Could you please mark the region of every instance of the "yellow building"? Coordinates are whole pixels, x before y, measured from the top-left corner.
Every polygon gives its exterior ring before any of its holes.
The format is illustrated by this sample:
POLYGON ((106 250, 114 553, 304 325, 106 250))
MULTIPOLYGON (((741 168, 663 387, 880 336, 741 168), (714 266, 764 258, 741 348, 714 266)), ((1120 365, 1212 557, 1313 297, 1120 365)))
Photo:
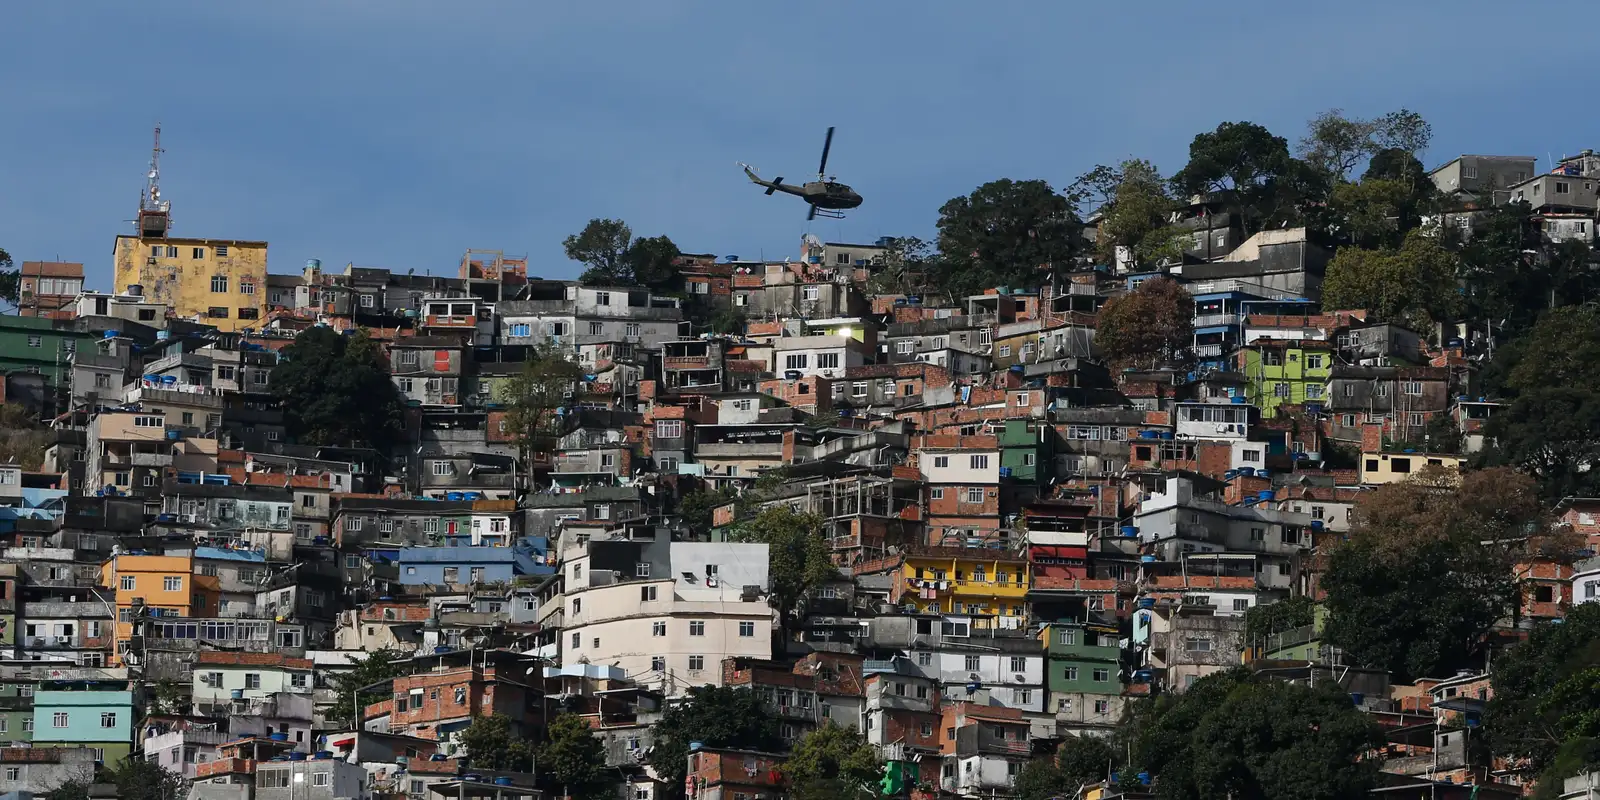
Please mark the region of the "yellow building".
POLYGON ((216 596, 218 587, 214 578, 204 578, 193 575, 193 556, 143 555, 118 554, 102 564, 99 585, 114 590, 117 612, 116 634, 117 644, 115 659, 119 664, 132 632, 132 620, 137 606, 160 610, 161 616, 185 617, 211 616, 211 613, 197 613, 201 608, 209 611, 217 607, 216 596), (203 580, 206 586, 196 585, 203 580))
POLYGON ((1429 466, 1441 467, 1450 473, 1458 475, 1464 459, 1454 455, 1415 453, 1387 453, 1369 452, 1362 455, 1360 483, 1374 485, 1401 482, 1407 480, 1429 466))
POLYGON ((260 326, 266 310, 267 242, 119 235, 114 248, 115 288, 124 294, 137 285, 147 299, 170 306, 179 318, 200 317, 201 321, 226 331, 260 326))
POLYGON ((1025 601, 1031 582, 1029 566, 1025 559, 1006 551, 975 548, 937 547, 929 546, 907 554, 900 566, 901 595, 897 601, 903 605, 915 605, 921 612, 932 613, 1009 617, 1023 617, 1025 601))

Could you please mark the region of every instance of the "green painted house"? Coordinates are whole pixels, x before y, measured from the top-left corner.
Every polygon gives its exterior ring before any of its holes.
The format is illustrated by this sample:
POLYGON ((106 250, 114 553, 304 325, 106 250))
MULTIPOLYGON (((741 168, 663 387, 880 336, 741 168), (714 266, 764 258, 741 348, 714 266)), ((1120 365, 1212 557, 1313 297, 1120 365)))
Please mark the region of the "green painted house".
POLYGON ((0 742, 31 742, 33 737, 33 696, 36 683, 31 679, 19 679, 0 682, 0 742))
POLYGON ((43 375, 47 384, 64 389, 71 375, 70 361, 77 347, 86 345, 93 339, 89 334, 76 330, 72 321, 5 315, 0 315, 0 374, 15 372, 31 372, 43 375))
POLYGON ((998 437, 1001 475, 1020 485, 1038 485, 1051 475, 1049 465, 1053 463, 1056 450, 1055 446, 1057 435, 1054 428, 1048 424, 1022 419, 1005 420, 998 437))
POLYGON ((1258 339, 1238 351, 1239 368, 1249 382, 1249 401, 1260 408, 1264 417, 1274 417, 1279 406, 1289 404, 1324 403, 1333 359, 1332 345, 1317 341, 1258 339))
POLYGON ((1045 646, 1048 708, 1054 712, 1059 725, 1081 732, 1109 729, 1121 721, 1125 709, 1124 686, 1119 673, 1122 635, 1116 627, 1093 623, 1063 621, 1046 624, 1040 635, 1045 646))

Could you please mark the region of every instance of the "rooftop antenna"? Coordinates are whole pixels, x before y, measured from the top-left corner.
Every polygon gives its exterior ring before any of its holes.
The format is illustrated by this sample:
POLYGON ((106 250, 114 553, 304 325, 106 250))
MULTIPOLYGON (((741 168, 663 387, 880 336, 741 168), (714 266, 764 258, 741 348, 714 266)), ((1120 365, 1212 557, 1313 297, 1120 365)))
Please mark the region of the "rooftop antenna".
POLYGON ((160 238, 166 236, 170 223, 170 202, 162 199, 159 184, 159 158, 163 150, 160 143, 161 127, 158 122, 154 129, 152 153, 146 178, 148 183, 142 192, 137 224, 137 229, 141 236, 160 238))

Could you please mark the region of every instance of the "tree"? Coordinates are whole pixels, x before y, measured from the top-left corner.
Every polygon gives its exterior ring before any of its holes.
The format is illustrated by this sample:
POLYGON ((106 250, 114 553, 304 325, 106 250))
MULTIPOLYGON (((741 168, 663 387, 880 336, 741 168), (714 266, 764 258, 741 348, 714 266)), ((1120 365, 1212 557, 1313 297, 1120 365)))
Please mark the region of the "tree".
POLYGON ((689 529, 697 531, 710 531, 713 526, 713 513, 715 509, 733 501, 736 495, 731 489, 724 488, 712 489, 703 487, 685 494, 679 502, 678 513, 683 522, 689 529))
POLYGON ((385 649, 372 652, 361 658, 351 659, 349 670, 334 673, 332 680, 334 688, 333 704, 327 716, 357 729, 356 719, 352 704, 353 699, 358 699, 362 707, 380 702, 393 695, 387 690, 367 688, 390 681, 408 673, 405 654, 393 649, 385 649))
POLYGON ((1307 595, 1296 595, 1277 602, 1252 606, 1245 614, 1246 640, 1252 644, 1263 642, 1271 636, 1315 623, 1316 603, 1307 595))
POLYGON ((1486 431, 1495 446, 1482 455, 1485 463, 1509 464, 1534 476, 1547 500, 1572 495, 1590 495, 1600 490, 1600 471, 1592 468, 1600 454, 1600 394, 1593 388, 1600 384, 1600 309, 1587 305, 1548 310, 1527 333, 1500 349, 1485 372, 1485 385, 1511 402, 1490 419, 1486 431))
POLYGON ((686 774, 686 764, 690 742, 699 742, 708 747, 734 747, 753 750, 775 750, 784 746, 776 722, 764 709, 756 693, 735 688, 703 685, 689 687, 685 699, 668 707, 654 727, 655 742, 647 760, 663 783, 662 790, 670 798, 680 797, 686 774))
MULTIPOLYGON (((466 747, 468 760, 471 766, 477 769, 526 771, 532 764, 533 751, 528 740, 513 731, 510 718, 502 714, 475 715, 471 723, 461 734, 461 744, 466 747)), ((574 748, 568 755, 573 755, 578 751, 574 748)), ((574 767, 573 763, 568 763, 567 767, 574 767)))
POLYGON ((1114 169, 1101 166, 1080 178, 1069 191, 1081 197, 1101 196, 1105 199, 1098 209, 1100 216, 1098 245, 1100 258, 1107 263, 1114 261, 1117 248, 1127 248, 1136 267, 1153 267, 1165 259, 1182 256, 1182 242, 1189 232, 1176 230, 1168 224, 1169 217, 1178 204, 1170 194, 1168 184, 1153 165, 1143 160, 1127 160, 1114 169))
POLYGON ((579 279, 584 284, 606 286, 643 286, 657 292, 681 292, 683 282, 677 267, 680 250, 668 236, 633 238, 633 231, 624 221, 613 219, 591 219, 579 233, 567 237, 562 244, 568 257, 587 266, 579 279))
POLYGON ((1295 223, 1301 219, 1300 207, 1308 198, 1321 197, 1323 180, 1314 170, 1291 156, 1285 139, 1275 136, 1262 126, 1248 122, 1224 122, 1211 132, 1198 134, 1190 145, 1190 161, 1173 178, 1173 186, 1188 195, 1213 195, 1224 200, 1229 209, 1241 214, 1247 233, 1295 223))
POLYGON ((1164 276, 1144 280, 1133 291, 1111 299, 1103 307, 1099 315, 1094 342, 1107 362, 1115 369, 1152 365, 1158 362, 1184 360, 1192 340, 1194 300, 1174 281, 1164 276))
POLYGON ((1035 759, 1025 764, 1013 780, 1012 790, 1020 800, 1050 800, 1073 797, 1079 785, 1068 780, 1051 760, 1035 759))
POLYGON ((42 468, 46 448, 54 441, 54 434, 40 423, 38 416, 19 404, 0 404, 0 463, 16 463, 29 472, 42 468))
POLYGON ((791 795, 799 800, 834 800, 872 794, 866 789, 881 778, 883 766, 875 748, 866 742, 861 733, 826 719, 823 725, 801 737, 780 770, 791 786, 791 795))
POLYGON ((1594 692, 1595 670, 1600 669, 1600 603, 1578 603, 1560 621, 1537 625, 1524 642, 1514 645, 1496 658, 1491 676, 1493 690, 1483 722, 1495 754, 1529 759, 1528 770, 1536 773, 1553 765, 1564 742, 1578 737, 1594 740, 1600 733, 1595 717, 1600 714, 1600 699, 1594 692))
POLYGON ((549 740, 538 750, 538 765, 553 775, 562 786, 566 795, 577 800, 606 800, 614 795, 615 787, 619 782, 618 774, 607 767, 605 746, 585 719, 576 715, 563 713, 555 717, 549 724, 549 740))
POLYGON ((1335 684, 1326 683, 1315 689, 1299 684, 1259 678, 1237 685, 1218 706, 1209 710, 1195 730, 1190 743, 1190 774, 1197 798, 1231 797, 1237 800, 1264 800, 1289 797, 1334 800, 1365 797, 1376 783, 1379 761, 1365 757, 1368 751, 1384 743, 1374 723, 1352 705, 1348 695, 1335 684))
POLYGON ((1068 736, 1056 751, 1054 765, 1074 792, 1080 785, 1105 780, 1114 768, 1118 760, 1116 752, 1105 739, 1092 736, 1068 736))
POLYGON ((72 779, 63 782, 45 792, 44 797, 48 800, 89 800, 89 788, 91 784, 87 781, 72 779))
POLYGON ((1308 123, 1307 132, 1298 144, 1299 154, 1306 163, 1336 183, 1345 179, 1356 166, 1387 149, 1414 156, 1426 149, 1431 139, 1431 126, 1417 113, 1403 108, 1371 120, 1348 116, 1339 108, 1320 113, 1308 123))
POLYGON ((1125 783, 1141 770, 1155 776, 1155 793, 1163 800, 1190 800, 1231 796, 1239 800, 1285 797, 1346 798, 1362 797, 1376 776, 1376 765, 1362 756, 1381 741, 1374 726, 1336 685, 1311 688, 1251 674, 1243 668, 1201 678, 1180 695, 1166 695, 1142 702, 1132 722, 1117 734, 1133 754, 1122 775, 1125 783))
POLYGON ((109 771, 109 780, 116 788, 116 795, 119 800, 186 800, 189 783, 181 774, 167 770, 153 762, 138 758, 129 757, 124 759, 114 768, 109 771))
POLYGON ((923 290, 927 284, 927 273, 937 265, 937 258, 928 243, 917 237, 887 237, 881 243, 885 249, 874 257, 871 264, 871 272, 866 285, 867 291, 872 295, 914 294, 923 290))
POLYGON ((582 367, 564 352, 545 342, 534 349, 520 371, 504 384, 498 394, 500 403, 506 407, 506 425, 517 446, 523 463, 530 463, 533 454, 553 450, 561 432, 561 409, 572 404, 570 399, 576 386, 585 377, 582 367))
POLYGON ((1403 324, 1427 332, 1434 323, 1453 322, 1462 308, 1454 281, 1460 259, 1443 247, 1436 238, 1412 231, 1398 250, 1386 249, 1367 250, 1356 247, 1341 248, 1327 267, 1323 288, 1323 307, 1331 309, 1370 309, 1379 319, 1403 324))
POLYGON ((786 626, 789 618, 802 614, 806 596, 824 582, 837 575, 823 530, 823 519, 815 514, 797 512, 785 505, 778 505, 763 510, 750 519, 738 522, 728 537, 733 541, 763 543, 769 546, 770 603, 779 613, 781 624, 786 626))
POLYGON ((11 255, 4 249, 0 247, 0 298, 14 306, 18 306, 20 299, 20 271, 16 269, 11 255))
POLYGON ((951 199, 940 208, 937 225, 940 268, 928 276, 934 288, 952 299, 997 286, 1035 287, 1043 283, 1051 271, 1068 267, 1081 249, 1082 227, 1067 197, 1057 193, 1043 180, 1017 181, 1002 179, 981 185, 969 195, 951 199))
POLYGON ((1328 614, 1324 635, 1357 664, 1388 670, 1403 682, 1480 666, 1487 632, 1518 609, 1519 589, 1511 568, 1529 532, 1547 530, 1545 514, 1532 479, 1504 468, 1469 472, 1459 480, 1437 468, 1427 468, 1407 482, 1382 486, 1359 501, 1349 539, 1333 547, 1322 581, 1328 614))
POLYGON ((632 270, 627 258, 627 252, 632 241, 632 230, 623 220, 605 219, 591 219, 579 233, 567 237, 562 244, 569 258, 585 265, 586 269, 578 279, 585 284, 615 286, 633 285, 634 281, 632 270))
POLYGON ((300 443, 370 448, 389 454, 402 433, 400 396, 390 377, 378 346, 365 328, 345 336, 325 326, 315 326, 300 333, 280 354, 279 361, 270 374, 269 386, 281 405, 290 434, 300 443))
POLYGON ((742 335, 746 328, 747 318, 743 312, 737 308, 724 308, 716 311, 709 319, 708 326, 714 333, 726 335, 742 335))

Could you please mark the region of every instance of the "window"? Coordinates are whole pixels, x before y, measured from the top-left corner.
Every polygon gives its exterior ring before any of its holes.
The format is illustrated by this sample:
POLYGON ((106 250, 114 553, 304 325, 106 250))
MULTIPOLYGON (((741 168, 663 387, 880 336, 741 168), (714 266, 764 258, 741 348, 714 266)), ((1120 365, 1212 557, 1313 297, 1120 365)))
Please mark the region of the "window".
POLYGON ((1020 705, 1031 704, 1031 690, 1027 689, 1017 689, 1014 693, 1014 701, 1020 705))
POLYGON ((1010 345, 1001 345, 998 349, 998 353, 999 357, 1010 357, 1012 349, 1010 345))
POLYGON ((896 343, 896 352, 903 354, 910 354, 914 352, 915 348, 915 342, 912 340, 904 340, 896 343))
POLYGON ((1010 671, 1014 673, 1021 673, 1025 672, 1026 659, 1022 657, 1011 657, 1009 660, 1010 671))
POLYGON ((1092 679, 1094 682, 1103 683, 1109 681, 1109 670, 1105 668, 1098 668, 1093 670, 1092 675, 1092 679))
POLYGON ((446 476, 454 473, 453 463, 449 461, 440 460, 431 462, 432 474, 436 476, 446 476))
POLYGON ((312 785, 318 787, 326 787, 330 785, 331 772, 316 772, 312 774, 312 785))
POLYGON ((1185 641, 1185 650, 1191 652, 1210 652, 1212 648, 1212 643, 1209 638, 1197 637, 1188 637, 1185 641))
POLYGON ((636 337, 640 336, 641 326, 637 323, 626 323, 624 329, 624 335, 628 337, 636 337))
POLYGON ((66 712, 54 712, 52 719, 52 728, 65 728, 69 727, 69 714, 66 712))
POLYGON ((965 502, 970 504, 983 503, 983 488, 970 487, 965 490, 965 502))
POLYGON ((807 368, 809 360, 809 354, 803 353, 797 354, 790 354, 785 357, 785 368, 789 370, 803 370, 807 368))
POLYGON ((1306 400, 1319 400, 1323 398, 1324 392, 1324 386, 1320 384, 1307 384, 1305 387, 1306 400))
POLYGON ((122 591, 133 591, 136 587, 136 576, 128 575, 121 576, 119 584, 122 591))
MULTIPOLYGON (((933 653, 925 651, 917 653, 917 661, 919 666, 927 667, 932 665, 933 657, 933 653)), ((1597 582, 1591 582, 1591 587, 1595 586, 1597 582)))
POLYGON ((1320 354, 1307 354, 1305 357, 1305 367, 1308 369, 1321 369, 1324 365, 1324 356, 1320 354))
POLYGON ((1280 398, 1287 398, 1291 396, 1291 386, 1287 383, 1275 383, 1273 387, 1274 396, 1280 398))
POLYGON ((609 306, 611 297, 609 292, 601 291, 595 293, 595 299, 596 305, 603 306, 609 306))
POLYGON ((177 576, 166 576, 163 580, 163 587, 164 591, 182 591, 182 578, 177 576))
POLYGON ((588 331, 590 335, 601 335, 603 332, 603 323, 596 321, 591 321, 588 326, 588 331))
MULTIPOLYGON (((239 286, 239 293, 252 296, 255 292, 255 284, 248 278, 241 278, 239 286)), ((363 295, 363 306, 370 306, 369 296, 363 295)))
POLYGON ((851 393, 852 397, 865 397, 868 393, 867 382, 852 382, 851 393))
POLYGON ((531 325, 527 323, 518 323, 510 325, 510 336, 515 337, 526 337, 531 336, 531 325))
POLYGON ((117 714, 114 712, 102 712, 100 720, 100 727, 105 728, 115 728, 117 724, 117 714))
POLYGON ((210 284, 211 292, 216 293, 226 293, 228 290, 228 280, 227 276, 221 275, 216 275, 211 278, 210 284))
POLYGON ((208 307, 207 314, 208 318, 223 319, 229 318, 230 314, 229 309, 225 307, 208 307))
POLYGON ((7 767, 5 770, 5 779, 8 781, 20 781, 21 767, 7 767))
POLYGON ((690 655, 688 662, 688 668, 690 672, 698 672, 704 670, 705 659, 703 655, 690 655))
POLYGON ((1406 474, 1411 472, 1410 458, 1393 458, 1390 463, 1392 472, 1406 474))
POLYGON ((1078 638, 1078 631, 1073 629, 1064 629, 1059 631, 1058 636, 1058 644, 1065 646, 1073 646, 1077 644, 1078 638))
POLYGON ((1401 384, 1403 394, 1413 396, 1419 396, 1423 394, 1423 384, 1419 381, 1405 381, 1401 384))
POLYGON ((261 675, 258 673, 246 673, 244 677, 245 689, 261 689, 261 675))
POLYGON ((575 632, 571 634, 571 649, 581 649, 581 634, 579 633, 575 632))
POLYGON ((740 637, 750 638, 755 636, 755 623, 752 621, 741 621, 738 628, 740 637))
POLYGON ((964 661, 965 669, 969 672, 976 672, 980 667, 980 657, 976 655, 966 655, 964 661))
POLYGON ((657 637, 665 637, 667 634, 667 623, 664 621, 657 621, 652 624, 652 636, 657 637))
MULTIPOLYGON (((1562 181, 1558 181, 1554 183, 1554 193, 1559 194, 1570 193, 1570 183, 1562 181)), ((1535 188, 1537 191, 1537 184, 1535 188)))
POLYGON ((975 470, 988 468, 989 459, 987 455, 971 455, 969 458, 969 468, 975 470))
POLYGON ((1408 422, 1410 426, 1419 427, 1425 425, 1425 415, 1420 412, 1410 412, 1408 415, 1408 422))
POLYGON ((702 621, 691 621, 689 624, 689 635, 694 636, 705 636, 705 623, 702 621))
POLYGON ((817 363, 818 368, 823 369, 837 369, 840 365, 840 354, 836 352, 826 352, 818 354, 817 363))

